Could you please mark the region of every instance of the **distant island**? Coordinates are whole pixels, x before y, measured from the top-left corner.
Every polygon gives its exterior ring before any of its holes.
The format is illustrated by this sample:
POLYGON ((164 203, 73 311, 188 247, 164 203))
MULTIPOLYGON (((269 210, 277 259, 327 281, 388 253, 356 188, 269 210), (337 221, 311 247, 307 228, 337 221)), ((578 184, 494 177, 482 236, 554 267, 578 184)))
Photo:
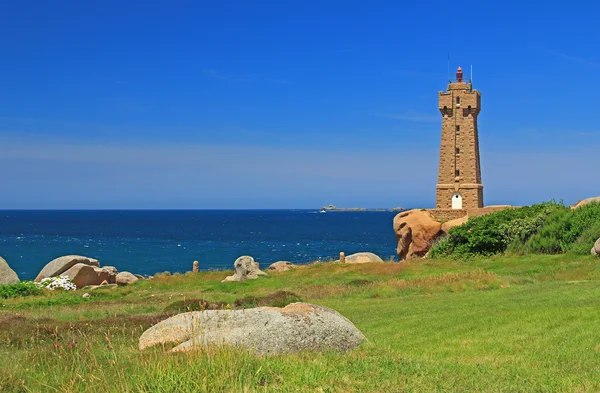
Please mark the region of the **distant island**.
POLYGON ((338 207, 334 205, 330 204, 320 208, 320 212, 366 212, 389 212, 402 211, 407 210, 403 207, 385 208, 366 208, 358 207, 348 208, 338 207))

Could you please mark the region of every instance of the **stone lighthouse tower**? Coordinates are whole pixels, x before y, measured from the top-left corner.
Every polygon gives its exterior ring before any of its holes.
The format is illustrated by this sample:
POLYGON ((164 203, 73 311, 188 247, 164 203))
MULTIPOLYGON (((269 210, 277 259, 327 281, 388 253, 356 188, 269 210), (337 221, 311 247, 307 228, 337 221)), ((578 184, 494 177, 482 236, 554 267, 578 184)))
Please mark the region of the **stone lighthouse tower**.
POLYGON ((439 109, 442 115, 442 128, 438 182, 436 189, 436 209, 467 209, 483 207, 483 187, 481 179, 480 160, 478 136, 477 117, 480 111, 480 94, 477 90, 473 90, 471 81, 463 81, 463 72, 459 66, 456 75, 456 81, 448 84, 447 92, 439 92, 439 109))

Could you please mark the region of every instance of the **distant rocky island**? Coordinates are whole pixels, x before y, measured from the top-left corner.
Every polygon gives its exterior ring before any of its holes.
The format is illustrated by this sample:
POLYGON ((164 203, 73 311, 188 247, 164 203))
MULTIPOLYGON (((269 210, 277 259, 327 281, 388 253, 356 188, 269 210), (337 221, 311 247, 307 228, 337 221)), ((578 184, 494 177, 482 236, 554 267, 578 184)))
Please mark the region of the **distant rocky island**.
POLYGON ((334 205, 330 204, 320 208, 320 212, 389 212, 402 211, 407 210, 403 207, 385 208, 366 208, 358 207, 348 208, 338 207, 334 205))

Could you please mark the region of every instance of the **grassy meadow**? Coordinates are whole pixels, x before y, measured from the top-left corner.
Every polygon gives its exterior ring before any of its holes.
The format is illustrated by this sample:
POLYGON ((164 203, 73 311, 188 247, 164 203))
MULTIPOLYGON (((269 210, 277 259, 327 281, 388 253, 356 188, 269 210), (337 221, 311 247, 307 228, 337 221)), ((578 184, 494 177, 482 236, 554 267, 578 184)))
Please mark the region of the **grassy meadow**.
POLYGON ((220 283, 229 272, 206 272, 182 275, 164 275, 126 287, 89 291, 92 297, 82 298, 82 291, 49 293, 43 295, 0 299, 0 392, 395 392, 600 392, 600 259, 568 253, 560 255, 501 256, 463 260, 429 259, 400 263, 361 264, 317 263, 250 281, 235 283, 220 283), (199 304, 200 299, 225 308, 251 304, 281 305, 297 299, 334 308, 352 321, 370 341, 348 354, 307 352, 294 355, 258 357, 233 348, 211 348, 188 353, 168 354, 161 347, 139 352, 137 339, 146 328, 183 308, 199 304))

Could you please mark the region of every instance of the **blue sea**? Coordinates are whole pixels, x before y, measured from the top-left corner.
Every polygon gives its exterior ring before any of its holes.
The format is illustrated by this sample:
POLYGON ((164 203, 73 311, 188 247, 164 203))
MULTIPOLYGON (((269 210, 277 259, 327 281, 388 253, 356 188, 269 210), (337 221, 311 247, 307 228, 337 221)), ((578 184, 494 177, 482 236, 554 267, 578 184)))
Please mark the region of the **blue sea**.
POLYGON ((58 256, 76 254, 92 257, 100 261, 101 266, 116 266, 118 270, 148 275, 163 271, 184 272, 191 270, 193 260, 199 261, 201 270, 232 269, 234 260, 241 255, 252 255, 263 269, 277 260, 287 260, 296 263, 305 263, 320 259, 338 258, 340 250, 348 254, 363 251, 373 252, 385 259, 395 255, 396 244, 392 226, 394 212, 336 212, 320 213, 316 210, 131 210, 8 211, 0 211, 0 254, 18 274, 21 279, 33 279, 45 264, 58 256))

